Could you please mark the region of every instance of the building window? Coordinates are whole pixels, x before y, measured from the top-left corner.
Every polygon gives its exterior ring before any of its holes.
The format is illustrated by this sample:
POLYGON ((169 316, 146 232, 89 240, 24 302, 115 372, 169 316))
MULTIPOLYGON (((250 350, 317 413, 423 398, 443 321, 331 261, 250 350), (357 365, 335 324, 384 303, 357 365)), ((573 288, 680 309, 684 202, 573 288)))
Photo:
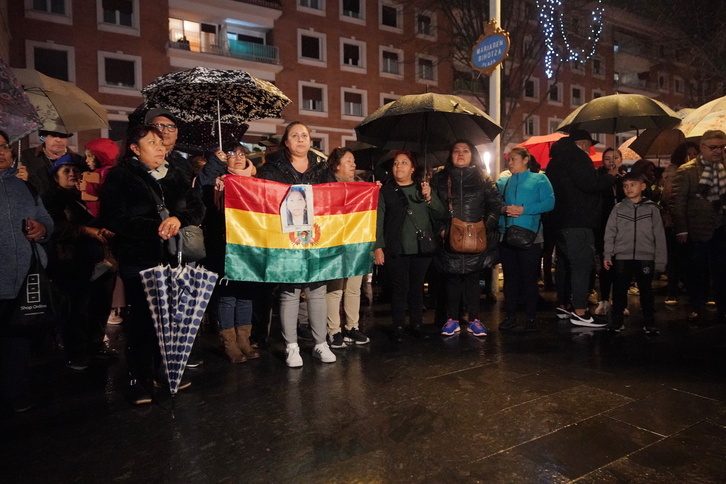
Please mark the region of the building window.
POLYGON ((402 32, 402 6, 389 3, 380 3, 380 9, 379 7, 380 17, 379 21, 381 28, 388 30, 396 32, 402 32))
POLYGON ((67 15, 67 9, 66 0, 32 0, 32 9, 36 11, 46 13, 58 15, 67 15))
POLYGON ((539 100, 539 79, 535 78, 530 78, 525 81, 524 92, 524 98, 531 100, 539 100))
POLYGON ((549 88, 549 102, 553 104, 561 104, 563 96, 562 93, 562 83, 552 83, 549 88))
POLYGON ((354 72, 359 72, 366 67, 365 62, 366 54, 365 56, 366 49, 365 51, 366 43, 348 39, 341 39, 341 62, 342 70, 350 70, 354 72))
POLYGON ((403 75, 402 65, 403 57, 402 51, 390 49, 381 49, 381 72, 393 76, 399 77, 403 75))
POLYGON ((584 90, 580 87, 571 87, 571 106, 581 106, 584 102, 584 90))
POLYGON ((362 20, 364 19, 365 5, 365 0, 341 0, 341 16, 353 19, 362 20))
POLYGON ((366 97, 364 91, 349 89, 342 89, 342 113, 344 116, 361 117, 365 117, 365 111, 366 97))
POLYGON ((601 59, 597 58, 593 58, 592 61, 592 72, 593 76, 600 77, 604 77, 605 75, 605 71, 604 66, 601 59))
POLYGON ((393 93, 381 93, 380 96, 380 106, 383 106, 398 99, 400 96, 392 94, 393 93))
POLYGON ((601 91, 597 90, 593 90, 592 93, 592 99, 603 97, 604 93, 601 91))
POLYGON ((584 73, 584 62, 580 60, 572 60, 570 66, 571 64, 571 69, 573 72, 580 73, 584 73))
POLYGON ((434 24, 432 16, 428 14, 419 13, 416 18, 417 33, 422 36, 426 37, 430 37, 434 36, 434 24))
POLYGON ((211 53, 218 54, 221 52, 217 37, 217 26, 213 24, 201 23, 175 18, 169 18, 169 40, 174 43, 177 48, 181 48, 195 52, 211 53))
POLYGON ((43 21, 72 25, 72 0, 25 0, 25 17, 43 21))
POLYGON ((101 91, 118 93, 123 94, 136 95, 137 91, 141 89, 141 58, 137 56, 105 52, 99 52, 99 83, 101 91), (104 89, 104 86, 115 90, 111 91, 104 89))
POLYGON ((539 135, 539 117, 535 115, 529 116, 525 115, 523 126, 523 135, 526 137, 536 136, 539 135))
POLYGON ((133 0, 102 0, 103 21, 106 23, 119 25, 129 27, 133 25, 133 0))
POLYGON ((673 87, 675 92, 679 94, 683 94, 684 92, 684 82, 682 78, 678 77, 674 77, 673 80, 673 87))
POLYGON ((298 30, 298 43, 299 49, 298 53, 300 62, 314 65, 323 66, 326 61, 326 36, 317 32, 302 30, 298 30))
POLYGON ((430 81, 434 82, 437 81, 437 73, 436 62, 435 58, 428 57, 420 55, 417 55, 416 75, 418 81, 430 81))
POLYGON ((75 81, 75 60, 73 47, 59 45, 33 41, 26 41, 26 65, 50 77, 74 83, 75 81))
POLYGON ((668 81, 668 75, 664 73, 659 73, 658 76, 658 87, 660 91, 667 91, 669 90, 668 81))
POLYGON ((325 6, 325 0, 298 0, 298 6, 314 10, 324 10, 325 6))
POLYGON ((557 127, 561 124, 562 120, 558 118, 549 118, 548 121, 548 133, 553 133, 557 132, 557 127))
POLYGON ((300 107, 301 105, 300 111, 305 114, 312 115, 323 116, 327 115, 327 86, 311 82, 301 82, 299 84, 300 107))

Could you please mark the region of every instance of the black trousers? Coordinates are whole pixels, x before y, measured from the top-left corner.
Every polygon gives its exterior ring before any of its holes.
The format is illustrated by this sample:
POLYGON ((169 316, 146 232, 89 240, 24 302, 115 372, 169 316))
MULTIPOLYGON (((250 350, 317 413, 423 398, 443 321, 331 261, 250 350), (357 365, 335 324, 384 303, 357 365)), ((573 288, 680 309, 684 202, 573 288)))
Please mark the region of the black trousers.
POLYGON ((534 244, 528 248, 522 249, 510 246, 505 241, 499 245, 500 258, 504 275, 505 310, 507 316, 512 317, 516 316, 518 300, 522 295, 527 319, 536 319, 538 288, 537 282, 542 251, 542 244, 534 244))
POLYGON ((406 308, 407 304, 411 325, 422 324, 423 312, 423 287, 427 271, 431 261, 431 256, 407 255, 400 255, 396 257, 387 257, 384 262, 390 277, 392 287, 391 296, 391 308, 394 327, 403 327, 405 319, 406 308))
POLYGON ((446 314, 447 318, 458 320, 460 312, 460 304, 463 298, 463 303, 468 313, 469 322, 479 318, 479 305, 480 301, 479 272, 472 272, 463 274, 446 274, 446 314))
POLYGON ((2 299, 0 303, 0 395, 2 399, 11 404, 17 399, 25 396, 29 389, 29 367, 32 339, 10 334, 4 331, 5 326, 15 304, 15 299, 2 299))
POLYGON ((654 298, 652 288, 652 281, 654 273, 654 260, 619 260, 615 259, 610 269, 613 273, 613 295, 612 318, 613 325, 620 326, 623 322, 623 312, 627 305, 627 297, 630 284, 634 276, 637 283, 640 295, 640 301, 644 326, 654 326, 654 298))

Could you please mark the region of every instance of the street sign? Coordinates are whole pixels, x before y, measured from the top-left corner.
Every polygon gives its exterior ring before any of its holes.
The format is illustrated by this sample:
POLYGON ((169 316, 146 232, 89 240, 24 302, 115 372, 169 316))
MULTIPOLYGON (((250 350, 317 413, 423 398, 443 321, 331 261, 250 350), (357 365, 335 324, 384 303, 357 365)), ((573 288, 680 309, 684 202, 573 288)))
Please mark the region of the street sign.
POLYGON ((473 48, 471 61, 474 68, 488 75, 492 73, 496 68, 500 64, 507 58, 510 47, 509 33, 498 28, 497 23, 495 19, 491 19, 484 27, 484 33, 478 40, 473 48))

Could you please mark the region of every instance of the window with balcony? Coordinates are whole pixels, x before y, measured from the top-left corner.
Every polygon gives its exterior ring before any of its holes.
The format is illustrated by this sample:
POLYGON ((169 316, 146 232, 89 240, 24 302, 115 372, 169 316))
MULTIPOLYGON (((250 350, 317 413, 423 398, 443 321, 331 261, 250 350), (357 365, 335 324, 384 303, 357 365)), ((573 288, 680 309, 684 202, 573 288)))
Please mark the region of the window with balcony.
POLYGON ((74 48, 72 47, 33 41, 26 41, 26 63, 29 68, 33 68, 50 77, 70 82, 75 82, 75 67, 74 48))
POLYGON ((571 106, 575 107, 584 104, 584 92, 583 88, 572 86, 571 89, 571 106))
POLYGON ((360 72, 366 68, 365 62, 366 54, 366 43, 350 39, 345 39, 341 38, 341 69, 344 70, 356 72, 360 72))
POLYGON ((364 20, 365 4, 365 0, 340 0, 341 15, 343 18, 360 20, 364 20))
POLYGON ((343 88, 342 90, 342 112, 343 116, 358 117, 365 117, 365 109, 366 97, 364 91, 343 88))
POLYGON ((436 62, 435 58, 421 55, 417 55, 416 64, 416 73, 418 81, 428 81, 433 82, 437 81, 437 73, 436 62))
POLYGON ((217 26, 213 24, 200 23, 177 18, 169 18, 169 37, 172 47, 197 52, 220 54, 224 53, 224 48, 218 44, 217 26))
POLYGON ((539 101, 539 79, 535 78, 530 78, 525 81, 524 90, 524 98, 530 100, 539 101))
POLYGON ((306 114, 319 115, 326 115, 327 109, 326 103, 327 93, 327 86, 310 82, 301 82, 299 83, 300 89, 299 93, 301 101, 300 106, 301 106, 300 111, 306 114))
POLYGON ((319 66, 325 66, 326 58, 326 38, 325 34, 315 32, 306 30, 298 30, 298 58, 299 62, 319 66))
POLYGON ((71 0, 25 0, 25 16, 28 18, 57 23, 72 25, 72 4, 71 0))
POLYGON ((134 90, 131 94, 135 94, 135 90, 141 90, 141 57, 107 52, 99 52, 99 85, 114 88, 120 88, 134 90))
POLYGON ((397 32, 402 32, 402 6, 387 2, 381 2, 379 5, 379 25, 385 30, 397 32))
POLYGON ((403 57, 403 51, 396 49, 385 49, 381 48, 381 73, 384 74, 395 77, 402 77, 403 75, 402 63, 403 57))
POLYGON ((523 125, 523 136, 526 138, 539 135, 539 116, 535 115, 525 115, 523 125))

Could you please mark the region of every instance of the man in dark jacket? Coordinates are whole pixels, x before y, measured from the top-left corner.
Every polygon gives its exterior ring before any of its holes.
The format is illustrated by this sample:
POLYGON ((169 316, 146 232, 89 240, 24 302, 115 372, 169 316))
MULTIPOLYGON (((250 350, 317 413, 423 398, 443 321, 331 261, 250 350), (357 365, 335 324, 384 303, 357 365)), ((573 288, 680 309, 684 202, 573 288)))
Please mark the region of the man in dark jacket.
POLYGON ((549 220, 555 232, 558 257, 555 275, 558 295, 557 316, 562 319, 569 319, 574 325, 592 327, 604 327, 607 323, 594 320, 587 308, 587 299, 590 275, 592 270, 595 255, 594 234, 601 220, 601 195, 615 183, 615 177, 608 175, 598 175, 588 154, 591 147, 596 143, 586 130, 573 130, 568 137, 563 138, 553 144, 550 152, 551 160, 546 170, 546 174, 552 184, 555 196, 555 207, 549 220))
POLYGON ((700 155, 679 167, 673 182, 673 195, 671 199, 671 208, 677 240, 680 244, 687 244, 689 257, 687 268, 687 284, 692 312, 689 316, 690 321, 695 322, 700 319, 709 283, 709 267, 714 283, 714 291, 713 296, 718 308, 719 319, 723 320, 726 312, 726 171, 724 160, 724 152, 726 145, 726 132, 719 130, 709 130, 704 133, 700 142, 700 155))
POLYGON ((71 154, 73 159, 72 162, 79 165, 83 163, 84 158, 72 152, 68 147, 68 139, 72 134, 40 130, 39 134, 42 144, 36 147, 27 149, 23 151, 20 160, 26 167, 28 172, 28 182, 36 191, 39 195, 43 195, 54 183, 53 179, 50 172, 56 160, 67 154, 71 154))

